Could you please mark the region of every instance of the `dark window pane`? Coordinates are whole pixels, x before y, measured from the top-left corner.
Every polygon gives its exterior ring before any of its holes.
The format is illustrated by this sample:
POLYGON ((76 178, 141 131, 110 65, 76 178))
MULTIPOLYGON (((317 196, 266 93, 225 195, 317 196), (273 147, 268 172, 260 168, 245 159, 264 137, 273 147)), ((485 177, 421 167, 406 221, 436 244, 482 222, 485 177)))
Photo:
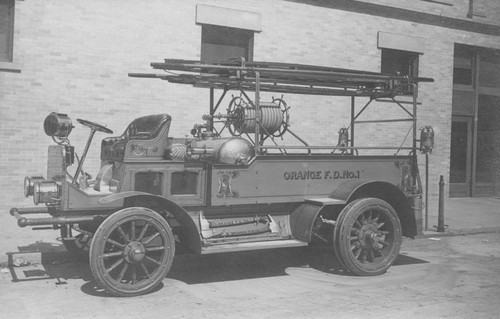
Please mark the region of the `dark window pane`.
POLYGON ((207 62, 222 61, 234 58, 244 57, 246 61, 251 61, 253 58, 253 39, 254 31, 226 27, 210 25, 202 25, 202 32, 201 60, 207 62))
POLYGON ((500 61, 496 63, 485 61, 481 55, 481 59, 479 69, 479 87, 486 87, 491 88, 500 89, 500 61))
POLYGON ((418 53, 388 49, 382 49, 382 55, 381 72, 383 73, 394 74, 413 77, 418 76, 416 66, 416 61, 418 58, 418 53))
POLYGON ((481 62, 491 63, 496 64, 500 64, 500 50, 496 49, 488 48, 481 48, 480 52, 479 50, 480 58, 481 62))
POLYGON ((158 195, 162 194, 163 177, 163 173, 157 172, 141 172, 135 174, 135 190, 158 195))
POLYGON ((454 49, 454 57, 462 58, 466 59, 470 59, 473 57, 474 53, 474 47, 466 45, 460 44, 455 44, 454 49))
POLYGON ((171 184, 172 182, 171 189, 171 195, 178 195, 197 194, 197 190, 198 172, 184 171, 182 172, 176 172, 172 173, 171 184))
MULTIPOLYGON (((418 77, 418 53, 397 50, 389 49, 382 49, 382 53, 381 70, 382 73, 398 75, 413 77, 418 77)), ((406 95, 413 95, 413 86, 408 84, 408 87, 404 87, 402 93, 406 95)))
POLYGON ((469 85, 473 85, 473 68, 474 52, 474 48, 469 46, 459 44, 455 44, 454 49, 454 59, 453 82, 454 84, 469 85))
POLYGON ((454 68, 453 73, 453 83, 456 84, 468 85, 472 85, 472 71, 471 69, 461 68, 454 68))
POLYGON ((14 21, 14 10, 15 0, 0 0, 0 61, 12 62, 13 35, 14 21))
POLYGON ((472 91, 453 90, 452 106, 452 110, 454 115, 461 115, 474 116, 474 107, 473 109, 474 101, 474 95, 472 91))
POLYGON ((453 121, 451 131, 451 150, 450 173, 450 183, 465 183, 467 175, 467 160, 468 138, 468 122, 457 122, 453 121))
POLYGON ((477 143, 476 178, 476 182, 494 182, 500 175, 500 163, 498 159, 500 158, 500 110, 498 106, 500 105, 500 97, 496 96, 479 95, 477 143))

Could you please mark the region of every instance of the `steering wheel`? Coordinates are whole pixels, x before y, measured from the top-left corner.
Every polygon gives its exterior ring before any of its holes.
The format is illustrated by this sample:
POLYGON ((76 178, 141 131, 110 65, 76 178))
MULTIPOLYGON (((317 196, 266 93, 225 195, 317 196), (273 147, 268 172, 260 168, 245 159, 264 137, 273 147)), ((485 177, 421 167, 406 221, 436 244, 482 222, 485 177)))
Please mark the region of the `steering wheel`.
POLYGON ((113 131, 102 125, 96 123, 81 119, 77 119, 78 122, 83 125, 86 126, 92 130, 106 133, 111 134, 113 133, 113 131))

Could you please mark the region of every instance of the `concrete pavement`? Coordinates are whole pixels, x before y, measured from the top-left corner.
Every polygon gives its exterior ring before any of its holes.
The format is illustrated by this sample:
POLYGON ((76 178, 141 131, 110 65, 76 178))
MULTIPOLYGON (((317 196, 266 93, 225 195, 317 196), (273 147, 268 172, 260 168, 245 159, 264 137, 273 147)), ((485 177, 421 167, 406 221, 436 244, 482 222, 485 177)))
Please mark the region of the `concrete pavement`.
POLYGON ((436 201, 429 201, 427 229, 425 231, 425 208, 422 213, 424 222, 424 236, 462 235, 468 234, 490 232, 500 232, 500 197, 478 197, 474 198, 452 198, 444 200, 444 218, 445 232, 437 232, 439 203, 436 201))

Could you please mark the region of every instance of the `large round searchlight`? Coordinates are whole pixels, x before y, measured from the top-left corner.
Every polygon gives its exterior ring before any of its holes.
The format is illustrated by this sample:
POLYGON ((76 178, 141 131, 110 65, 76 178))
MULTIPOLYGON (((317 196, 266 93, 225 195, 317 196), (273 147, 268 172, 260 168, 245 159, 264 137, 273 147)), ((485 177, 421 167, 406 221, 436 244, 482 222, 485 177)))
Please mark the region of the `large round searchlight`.
POLYGON ((60 113, 52 112, 46 118, 44 122, 44 130, 47 135, 54 138, 65 139, 69 136, 73 128, 72 122, 68 115, 60 113))

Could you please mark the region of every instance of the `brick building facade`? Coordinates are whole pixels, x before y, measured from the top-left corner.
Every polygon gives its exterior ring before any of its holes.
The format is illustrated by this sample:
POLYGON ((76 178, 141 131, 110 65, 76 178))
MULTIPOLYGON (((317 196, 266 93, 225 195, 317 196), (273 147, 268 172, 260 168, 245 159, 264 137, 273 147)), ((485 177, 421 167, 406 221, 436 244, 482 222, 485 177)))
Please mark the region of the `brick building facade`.
MULTIPOLYGON (((148 63, 166 58, 201 59, 203 18, 196 6, 212 7, 242 19, 219 19, 213 23, 226 27, 246 26, 245 17, 250 14, 250 23, 259 30, 252 30, 251 53, 254 60, 309 64, 380 72, 383 66, 382 57, 384 49, 403 51, 418 57, 418 75, 434 78, 435 82, 419 84, 418 126, 434 126, 436 147, 430 158, 430 198, 437 198, 439 175, 444 175, 447 182, 446 195, 471 196, 499 194, 500 158, 500 102, 500 3, 495 0, 424 1, 398 0, 333 1, 311 0, 185 0, 119 1, 73 0, 27 1, 1 0, 3 45, 10 45, 0 59, 0 208, 3 212, 12 206, 32 205, 22 194, 24 175, 45 174, 47 147, 52 141, 43 132, 42 124, 47 114, 54 111, 68 114, 73 120, 81 118, 107 125, 119 135, 133 118, 148 114, 167 113, 173 117, 170 135, 183 138, 208 109, 208 91, 154 80, 128 78, 128 72, 151 72, 148 63), (488 183, 471 183, 471 176, 485 175, 488 183), (450 182, 466 180, 469 184, 449 186, 450 182), (465 150, 450 148, 463 146, 463 138, 469 141, 465 150), (452 154, 467 162, 454 161, 452 154), (13 32, 9 39, 9 24, 13 32), (470 98, 470 103, 460 103, 470 98), (459 173, 453 174, 454 166, 459 173)), ((284 97, 291 108, 291 126, 312 144, 336 143, 338 129, 348 124, 350 100, 291 95, 284 97)), ((358 139, 371 146, 387 139, 398 145, 409 127, 395 125, 380 127, 374 125, 358 130, 358 139)), ((71 136, 72 143, 81 154, 89 131, 74 121, 75 128, 71 136)), ((95 176, 99 166, 99 141, 95 141, 89 153, 85 169, 95 176)), ((382 105, 371 110, 373 116, 385 117, 395 111, 392 105, 382 105)), ((97 140, 106 136, 98 132, 97 140)))

